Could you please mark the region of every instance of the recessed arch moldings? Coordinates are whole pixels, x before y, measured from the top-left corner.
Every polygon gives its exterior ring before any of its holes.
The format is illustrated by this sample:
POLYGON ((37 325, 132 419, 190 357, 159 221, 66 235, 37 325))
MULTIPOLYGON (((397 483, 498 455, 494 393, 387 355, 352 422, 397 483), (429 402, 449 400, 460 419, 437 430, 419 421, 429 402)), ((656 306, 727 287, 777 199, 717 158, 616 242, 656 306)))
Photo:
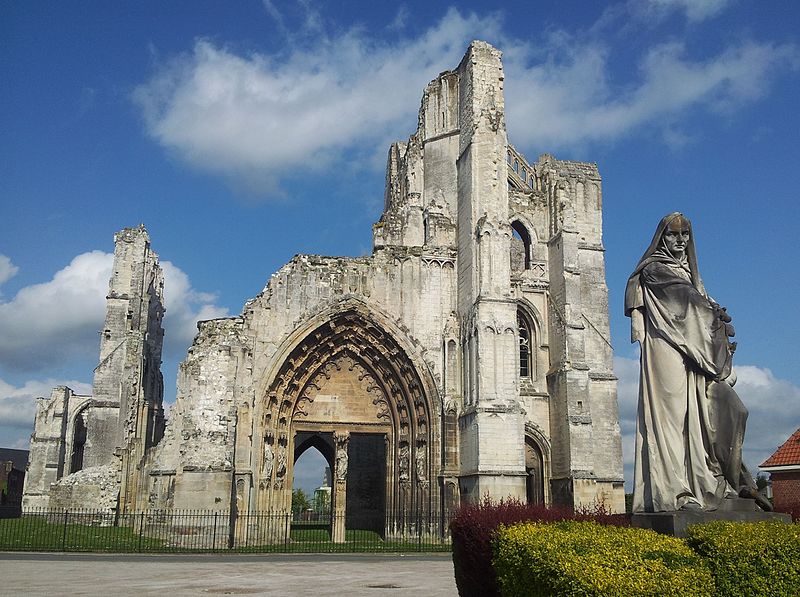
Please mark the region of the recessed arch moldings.
POLYGON ((259 500, 261 508, 284 507, 290 498, 291 461, 285 457, 296 449, 293 445, 297 433, 362 433, 383 434, 386 439, 386 508, 416 514, 429 510, 438 498, 438 488, 429 483, 440 473, 440 403, 431 374, 414 352, 408 351, 396 334, 398 330, 382 317, 370 311, 363 302, 350 300, 339 304, 337 310, 311 318, 300 333, 294 334, 277 359, 256 400, 254 422, 254 440, 263 442, 263 450, 253 450, 254 459, 273 459, 288 464, 286 469, 268 465, 264 462, 253 462, 253 470, 263 473, 257 481, 262 494, 259 500), (337 415, 326 418, 332 411, 319 407, 319 403, 329 399, 327 387, 346 383, 358 408, 342 408, 337 415))

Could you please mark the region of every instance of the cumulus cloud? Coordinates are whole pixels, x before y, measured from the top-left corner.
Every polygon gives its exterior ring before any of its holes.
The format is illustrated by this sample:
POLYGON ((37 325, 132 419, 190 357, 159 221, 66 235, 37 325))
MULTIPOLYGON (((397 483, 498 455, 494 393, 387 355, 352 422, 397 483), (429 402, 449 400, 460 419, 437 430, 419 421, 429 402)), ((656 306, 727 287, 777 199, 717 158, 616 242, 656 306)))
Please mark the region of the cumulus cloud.
POLYGON ((639 9, 650 13, 657 17, 662 17, 673 12, 683 12, 689 22, 699 22, 715 16, 721 12, 730 4, 730 0, 648 0, 645 2, 638 2, 639 9))
MULTIPOLYGON (((93 251, 76 256, 65 268, 56 273, 50 281, 23 287, 9 302, 0 302, 0 367, 15 371, 42 371, 76 359, 96 359, 99 348, 98 330, 102 328, 105 315, 106 298, 113 261, 113 254, 100 251, 93 251)), ((167 261, 162 264, 165 274, 165 300, 167 311, 164 322, 165 332, 165 353, 178 356, 184 351, 196 332, 195 321, 227 315, 227 310, 215 305, 215 295, 199 292, 193 288, 187 275, 179 268, 167 261)))
POLYGON ((730 111, 765 94, 776 72, 785 67, 797 67, 798 53, 795 46, 748 42, 732 46, 714 57, 704 60, 692 60, 683 44, 674 42, 654 46, 641 59, 637 80, 622 85, 610 79, 609 49, 601 44, 573 44, 571 37, 554 43, 547 61, 531 65, 531 54, 523 48, 514 51, 507 62, 507 110, 510 135, 526 144, 542 147, 564 148, 591 142, 609 141, 648 127, 656 127, 662 131, 666 140, 675 135, 675 125, 695 108, 715 112, 730 111))
POLYGON ((137 88, 134 96, 143 113, 148 133, 165 147, 174 151, 193 166, 231 177, 243 176, 252 182, 274 190, 279 177, 298 169, 304 172, 329 165, 343 150, 368 145, 367 153, 372 154, 378 141, 408 133, 419 105, 421 89, 442 69, 457 64, 471 35, 479 31, 488 36, 496 35, 501 27, 497 17, 464 16, 452 9, 438 24, 417 36, 390 44, 355 28, 333 37, 320 35, 313 46, 293 50, 286 58, 261 54, 239 55, 208 40, 198 40, 190 55, 181 56, 159 70, 151 80, 137 88))
POLYGON ((188 275, 169 261, 165 261, 161 263, 164 273, 164 296, 166 312, 163 324, 165 329, 165 354, 179 357, 185 354, 187 348, 197 333, 197 321, 229 316, 229 310, 215 304, 217 296, 211 293, 201 292, 193 288, 188 275))
MULTIPOLYGON (((667 143, 685 137, 675 125, 692 109, 733 109, 766 93, 777 71, 799 63, 796 47, 749 41, 733 44, 715 56, 694 60, 681 42, 651 43, 639 62, 638 72, 613 74, 610 58, 614 52, 609 36, 594 30, 575 33, 551 31, 535 43, 506 36, 499 15, 463 14, 451 8, 439 23, 391 42, 356 28, 328 35, 318 13, 306 10, 319 33, 296 43, 272 1, 264 0, 265 7, 289 41, 286 55, 244 54, 207 39, 197 40, 191 52, 165 63, 133 93, 151 137, 191 165, 239 181, 244 180, 262 193, 279 193, 280 178, 327 168, 337 161, 384 151, 386 140, 408 136, 423 88, 442 68, 454 68, 472 38, 491 39, 506 52, 506 103, 511 140, 518 146, 548 151, 611 140, 648 126, 660 128, 667 143)), ((725 0, 652 0, 643 7, 659 15, 682 9, 690 20, 700 21, 724 9, 725 0)), ((621 7, 624 18, 630 20, 639 2, 621 7)), ((299 31, 310 30, 307 21, 299 31)))
POLYGON ((85 357, 98 352, 99 344, 97 332, 102 326, 108 283, 111 273, 113 255, 99 251, 93 251, 76 256, 65 268, 56 273, 50 281, 23 287, 11 301, 0 303, 0 364, 11 369, 23 371, 42 370, 73 357, 85 357))
MULTIPOLYGON (((764 461, 795 431, 800 420, 800 387, 786 380, 776 378, 769 369, 750 365, 735 366, 738 379, 735 389, 749 411, 748 425, 742 457, 754 475, 758 466, 764 461)), ((632 490, 639 369, 638 360, 615 356, 614 369, 618 379, 618 395, 620 415, 620 424, 623 437, 623 451, 626 485, 628 491, 632 490)))
POLYGON ((52 379, 48 379, 28 381, 20 387, 16 387, 0 379, 0 446, 22 449, 28 449, 29 443, 29 436, 33 429, 37 397, 48 397, 55 386, 64 385, 69 387, 78 394, 86 395, 91 394, 91 385, 80 381, 52 379))
POLYGON ((18 272, 19 268, 12 263, 10 258, 4 255, 0 254, 0 285, 1 285, 13 277, 18 272))

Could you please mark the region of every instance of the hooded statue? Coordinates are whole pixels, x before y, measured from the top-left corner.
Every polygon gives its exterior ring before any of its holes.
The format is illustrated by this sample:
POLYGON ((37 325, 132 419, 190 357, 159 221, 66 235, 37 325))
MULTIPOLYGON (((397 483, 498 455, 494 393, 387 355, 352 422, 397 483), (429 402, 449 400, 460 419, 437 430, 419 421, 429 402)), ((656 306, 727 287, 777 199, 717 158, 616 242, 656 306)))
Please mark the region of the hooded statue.
POLYGON ((641 350, 633 506, 633 512, 689 510, 717 510, 726 498, 733 499, 739 496, 757 499, 765 510, 769 503, 759 497, 752 477, 743 465, 741 455, 747 412, 732 387, 736 380, 730 367, 735 346, 727 340, 735 334, 727 312, 706 294, 699 272, 691 223, 677 211, 662 218, 650 244, 628 280, 625 297, 625 315, 631 317, 631 342, 640 342, 641 350))

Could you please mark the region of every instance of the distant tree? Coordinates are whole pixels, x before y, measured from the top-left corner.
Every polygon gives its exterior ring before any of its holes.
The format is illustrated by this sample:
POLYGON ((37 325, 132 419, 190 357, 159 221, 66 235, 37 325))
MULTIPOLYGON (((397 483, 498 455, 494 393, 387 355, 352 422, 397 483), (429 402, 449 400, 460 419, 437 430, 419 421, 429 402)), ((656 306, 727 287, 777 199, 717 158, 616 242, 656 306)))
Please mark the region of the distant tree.
POLYGON ((755 480, 758 489, 761 490, 768 486, 768 475, 765 473, 758 473, 758 474, 755 480))
POLYGON ((310 508, 310 503, 305 493, 302 489, 294 489, 292 493, 292 510, 293 514, 297 514, 305 511, 310 508))

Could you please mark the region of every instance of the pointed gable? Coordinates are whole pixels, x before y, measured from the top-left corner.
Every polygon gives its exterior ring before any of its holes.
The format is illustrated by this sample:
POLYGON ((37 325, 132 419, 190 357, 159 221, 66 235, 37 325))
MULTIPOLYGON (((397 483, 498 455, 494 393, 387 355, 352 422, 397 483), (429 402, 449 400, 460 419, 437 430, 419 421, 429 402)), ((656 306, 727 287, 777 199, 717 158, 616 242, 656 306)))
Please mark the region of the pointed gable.
POLYGON ((796 465, 800 466, 800 428, 790 436, 788 440, 773 453, 765 462, 760 465, 760 468, 780 467, 796 465))

